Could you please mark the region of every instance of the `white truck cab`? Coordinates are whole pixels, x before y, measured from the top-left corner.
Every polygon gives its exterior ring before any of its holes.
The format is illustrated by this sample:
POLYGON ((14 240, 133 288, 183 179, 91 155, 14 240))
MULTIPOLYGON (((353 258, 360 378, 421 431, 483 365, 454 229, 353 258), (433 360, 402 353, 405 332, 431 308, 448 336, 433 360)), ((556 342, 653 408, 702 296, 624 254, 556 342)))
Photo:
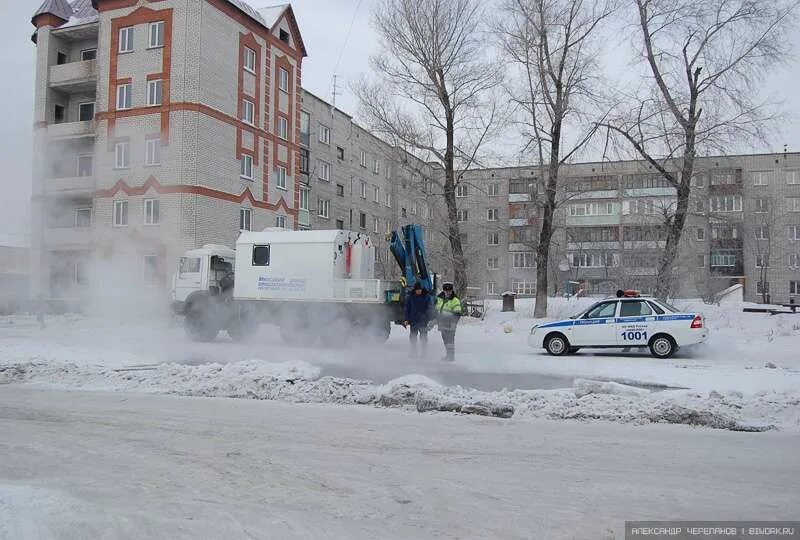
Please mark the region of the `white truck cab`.
POLYGON ((180 259, 177 272, 173 277, 173 285, 171 295, 173 310, 178 313, 183 313, 189 297, 193 294, 221 288, 220 282, 228 272, 232 273, 235 263, 235 250, 222 245, 208 244, 200 248, 187 251, 180 259))

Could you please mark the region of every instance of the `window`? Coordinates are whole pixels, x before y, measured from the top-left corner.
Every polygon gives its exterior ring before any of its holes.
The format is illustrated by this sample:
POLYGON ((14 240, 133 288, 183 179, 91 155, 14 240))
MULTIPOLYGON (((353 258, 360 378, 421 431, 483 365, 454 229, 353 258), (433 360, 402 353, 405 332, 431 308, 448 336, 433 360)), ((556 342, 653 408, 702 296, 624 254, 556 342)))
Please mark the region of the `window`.
POLYGON ((164 46, 164 31, 165 25, 164 21, 157 21, 159 22, 150 23, 149 28, 149 48, 158 48, 164 46))
POLYGON ((160 164, 160 150, 161 142, 160 137, 154 137, 146 139, 146 148, 145 165, 151 166, 160 164))
POLYGON ((278 135, 282 140, 288 140, 288 122, 285 117, 279 116, 278 119, 278 135))
POLYGON ((129 167, 129 141, 122 141, 115 143, 115 169, 124 169, 129 167))
POLYGON ((696 240, 699 241, 704 241, 706 237, 706 232, 705 228, 699 227, 697 228, 696 229, 696 240))
POLYGON ((754 199, 754 211, 757 213, 764 213, 768 212, 769 203, 768 199, 762 198, 754 199))
POLYGON ((286 216, 284 215, 277 215, 276 218, 276 227, 281 228, 286 228, 286 216))
POLYGON ((253 157, 246 154, 241 156, 240 161, 240 176, 245 179, 252 180, 253 178, 253 157))
POLYGON ((75 221, 74 225, 79 228, 83 228, 91 226, 92 216, 92 208, 77 208, 75 211, 75 221))
POLYGON ((375 234, 379 233, 379 218, 375 217, 374 220, 373 227, 373 231, 375 234))
POLYGON ((742 197, 739 195, 729 195, 727 196, 716 196, 709 199, 711 212, 738 212, 742 210, 742 197))
POLYGON ((269 266, 270 262, 270 245, 254 245, 252 255, 252 266, 269 266))
POLYGON ((486 285, 486 294, 489 295, 493 295, 497 294, 496 291, 496 282, 487 282, 486 285))
POLYGON ((300 147, 300 171, 301 175, 308 175, 309 173, 310 160, 309 149, 300 147))
POLYGON ((796 185, 800 184, 800 170, 790 170, 786 172, 786 183, 790 185, 796 185))
POLYGON ((251 222, 251 217, 252 213, 251 209, 245 208, 240 208, 239 215, 239 229, 242 231, 250 231, 252 223, 251 222))
POLYGON ((531 281, 513 281, 512 284, 512 291, 518 295, 535 295, 535 283, 531 281))
POLYGON ((362 212, 359 212, 359 227, 362 229, 366 229, 367 218, 366 213, 362 212))
POLYGON ((582 317, 585 319, 593 319, 615 317, 617 302, 613 301, 611 302, 603 302, 592 308, 582 317))
POLYGON ((487 220, 490 221, 498 221, 499 215, 499 209, 495 208, 492 208, 487 210, 487 220))
POLYGON ((286 176, 287 172, 286 168, 282 166, 277 166, 276 182, 276 186, 278 189, 287 190, 286 180, 286 176))
POLYGON ((800 212, 800 197, 788 197, 786 198, 787 212, 800 212))
POLYGON ((113 226, 117 227, 128 226, 128 201, 114 201, 113 212, 113 226))
POLYGON ((621 302, 620 311, 620 317, 631 317, 652 315, 652 310, 646 301, 625 301, 621 302))
POLYGON ((529 184, 528 180, 524 179, 513 179, 509 181, 509 194, 530 194, 530 189, 532 184, 529 184))
POLYGON ((143 280, 146 285, 153 285, 158 284, 160 272, 159 271, 159 259, 157 255, 146 255, 144 258, 144 271, 143 280))
POLYGON ((330 164, 324 161, 320 160, 318 162, 318 178, 323 181, 330 181, 330 164))
POLYGON ((120 110, 130 109, 132 106, 132 83, 122 84, 117 87, 117 109, 120 110))
POLYGON ((692 177, 690 182, 691 186, 701 188, 705 187, 705 177, 701 175, 696 175, 692 177))
POLYGON ((63 65, 67 63, 67 55, 64 53, 59 51, 58 53, 57 51, 57 59, 56 64, 59 65, 63 65))
POLYGON ((367 167, 367 155, 365 151, 361 150, 360 152, 360 156, 359 161, 361 167, 367 167))
POLYGON ((487 236, 487 244, 490 245, 499 245, 499 234, 496 232, 489 232, 487 236))
POLYGON ((344 220, 341 219, 337 219, 336 222, 336 229, 340 230, 344 230, 344 220))
POLYGON ((614 215, 615 213, 614 203, 610 202, 594 202, 590 203, 576 204, 569 206, 569 215, 573 217, 603 215, 614 215))
POLYGON ((468 210, 458 210, 457 213, 457 220, 460 222, 466 222, 468 219, 468 210))
POLYGON ((337 158, 340 160, 344 160, 345 155, 344 150, 342 147, 338 147, 337 145, 336 150, 337 154, 337 158))
POLYGON ((373 161, 373 173, 375 174, 379 174, 380 170, 380 163, 378 159, 376 157, 373 161))
POLYGON ((733 174, 729 173, 713 173, 711 177, 710 185, 730 185, 736 183, 733 174))
POLYGON ((255 106, 253 102, 246 99, 242 100, 242 107, 241 120, 248 124, 254 125, 255 117, 255 106))
POLYGON ((800 281, 789 281, 789 295, 793 296, 798 295, 800 295, 800 281))
POLYGON ((695 211, 698 213, 703 213, 704 211, 704 201, 702 200, 697 200, 695 203, 695 211))
POLYGON ((283 29, 279 29, 279 39, 283 42, 288 44, 290 41, 290 37, 288 32, 283 29))
POLYGON ((363 200, 367 198, 367 183, 361 180, 360 185, 360 196, 363 200))
POLYGON ((120 29, 119 34, 119 53, 128 53, 134 51, 134 27, 126 27, 120 29))
POLYGON ((95 113, 95 102, 87 102, 79 104, 78 119, 80 121, 90 121, 94 119, 95 113))
POLYGON ((306 188, 301 188, 300 193, 300 201, 299 205, 300 209, 305 211, 309 211, 309 198, 310 190, 306 188))
POLYGON ((760 225, 755 228, 755 238, 758 240, 768 240, 770 236, 769 226, 765 225, 760 225))
POLYGON ((392 205, 392 201, 391 192, 387 191, 385 195, 385 206, 390 208, 392 205))
POLYGON ((82 156, 78 156, 77 161, 77 173, 78 177, 83 177, 92 176, 93 172, 93 155, 84 155, 82 156))
POLYGON ((789 239, 795 241, 796 241, 800 240, 800 225, 790 225, 789 228, 789 239))
POLYGON ((487 260, 487 268, 491 269, 495 269, 499 268, 499 258, 497 257, 488 257, 487 260))
POLYGON ((65 120, 65 110, 64 106, 60 105, 54 105, 54 123, 58 124, 59 123, 63 123, 65 120))
POLYGON ((379 186, 375 185, 373 185, 373 202, 378 203, 380 203, 380 190, 379 186))
POLYGON ((289 72, 284 68, 279 68, 278 72, 279 76, 278 77, 279 89, 285 92, 289 92, 289 72))
POLYGON ((756 268, 765 268, 769 267, 769 260, 768 256, 764 255, 757 255, 756 258, 756 268))
POLYGON ((706 255, 698 255, 697 258, 697 267, 700 268, 705 268, 706 266, 706 255))
POLYGON ((244 69, 254 74, 255 74, 256 70, 256 52, 251 49, 246 47, 244 53, 244 69))
POLYGON ((157 106, 162 104, 163 96, 163 81, 160 79, 156 79, 152 80, 149 80, 147 84, 147 106, 157 106))
POLYGON ((734 267, 736 264, 736 256, 735 252, 728 250, 719 250, 717 251, 712 251, 711 256, 711 267, 734 267))
POLYGON ((319 128, 318 137, 320 143, 326 144, 330 144, 330 128, 322 124, 319 124, 319 128))
POLYGON ((753 186, 765 186, 769 185, 769 180, 772 173, 762 171, 760 172, 752 172, 753 180, 753 186))
POLYGON ((336 187, 336 192, 337 196, 342 197, 344 196, 344 185, 340 184, 337 184, 336 187))
POLYGON ((95 49, 85 49, 87 50, 82 50, 80 55, 81 61, 84 61, 95 60, 97 55, 97 50, 95 49))
POLYGON ((790 254, 788 258, 789 262, 789 267, 793 269, 797 269, 800 268, 800 254, 794 253, 796 254, 790 254))
POLYGON ((330 201, 328 199, 320 198, 318 200, 318 216, 324 218, 329 218, 330 201))
POLYGON ((512 263, 514 268, 534 268, 534 252, 516 252, 512 254, 512 263))
POLYGON ((467 197, 468 195, 468 186, 465 184, 460 184, 456 186, 456 197, 467 197))
POLYGON ((179 261, 179 277, 183 277, 184 274, 188 274, 199 273, 201 268, 201 262, 199 258, 181 257, 179 261))
POLYGON ((499 194, 499 184, 495 183, 493 183, 488 185, 488 196, 498 196, 499 194))
POLYGON ((160 203, 158 199, 144 199, 144 225, 156 225, 160 223, 160 203))
POLYGON ((759 281, 757 283, 757 294, 769 294, 769 282, 759 281))

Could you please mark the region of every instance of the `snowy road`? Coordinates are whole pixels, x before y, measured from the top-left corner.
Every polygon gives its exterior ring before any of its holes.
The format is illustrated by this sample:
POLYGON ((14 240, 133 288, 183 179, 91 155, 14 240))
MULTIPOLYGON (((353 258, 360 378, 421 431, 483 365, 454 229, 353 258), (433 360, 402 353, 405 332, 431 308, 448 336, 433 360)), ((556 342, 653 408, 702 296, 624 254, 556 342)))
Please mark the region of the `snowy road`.
POLYGON ((75 538, 621 538, 625 519, 796 519, 800 501, 800 435, 788 433, 749 434, 671 426, 642 426, 518 421, 444 415, 427 415, 375 408, 288 404, 279 402, 48 390, 8 385, 0 388, 0 539, 75 538))

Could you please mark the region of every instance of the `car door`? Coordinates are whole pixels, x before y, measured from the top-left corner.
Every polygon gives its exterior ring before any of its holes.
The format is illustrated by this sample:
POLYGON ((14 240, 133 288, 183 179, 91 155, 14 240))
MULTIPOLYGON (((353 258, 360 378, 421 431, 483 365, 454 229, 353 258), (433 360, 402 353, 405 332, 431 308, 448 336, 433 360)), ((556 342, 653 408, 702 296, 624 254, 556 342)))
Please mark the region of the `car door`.
POLYGON ((573 346, 599 346, 616 346, 615 324, 614 323, 617 310, 618 301, 612 300, 599 303, 584 314, 581 318, 576 320, 573 326, 572 336, 568 338, 573 346))
POLYGON ((648 340, 652 336, 656 329, 656 315, 649 303, 645 300, 626 300, 620 302, 619 314, 616 319, 616 335, 617 343, 621 346, 647 346, 648 340))

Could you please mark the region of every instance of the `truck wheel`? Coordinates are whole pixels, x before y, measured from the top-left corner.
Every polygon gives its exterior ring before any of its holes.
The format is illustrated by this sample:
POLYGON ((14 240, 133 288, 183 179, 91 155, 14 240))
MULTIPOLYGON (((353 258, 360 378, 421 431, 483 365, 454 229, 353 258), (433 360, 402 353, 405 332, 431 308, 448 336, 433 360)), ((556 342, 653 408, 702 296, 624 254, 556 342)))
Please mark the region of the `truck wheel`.
POLYGON ((206 311, 195 309, 190 309, 187 313, 184 319, 184 327, 186 335, 194 341, 210 342, 216 339, 220 329, 218 325, 206 311))
POLYGON ((559 356, 566 354, 569 350, 570 347, 567 339, 561 334, 551 334, 547 339, 545 343, 545 348, 550 355, 559 356))
POLYGON ((677 348, 675 342, 671 336, 664 334, 658 334, 652 338, 649 344, 649 348, 652 355, 653 356, 659 359, 667 359, 673 355, 677 348))
POLYGON ((238 317, 230 322, 227 332, 232 340, 236 342, 246 342, 253 338, 258 328, 258 324, 251 319, 247 319, 238 317))

